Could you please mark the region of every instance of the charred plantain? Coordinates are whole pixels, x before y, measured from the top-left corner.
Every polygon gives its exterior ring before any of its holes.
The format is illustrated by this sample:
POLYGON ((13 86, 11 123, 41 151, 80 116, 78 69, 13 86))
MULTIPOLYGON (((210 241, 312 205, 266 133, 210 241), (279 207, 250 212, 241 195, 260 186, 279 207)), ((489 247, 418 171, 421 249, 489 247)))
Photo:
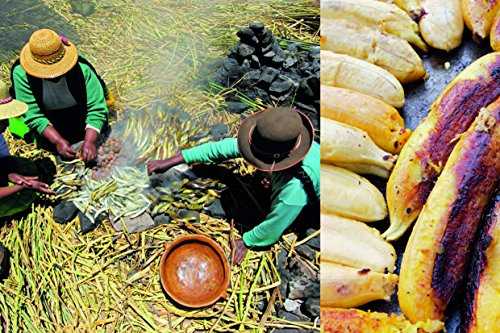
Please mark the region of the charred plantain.
POLYGON ((500 10, 498 10, 498 11, 492 25, 490 35, 490 44, 493 50, 498 51, 500 51, 500 10))
POLYGON ((452 152, 419 217, 407 244, 401 267, 398 297, 402 312, 413 322, 421 320, 442 320, 445 310, 457 288, 462 282, 475 236, 481 217, 494 190, 500 173, 500 97, 495 102, 482 110, 467 132, 462 135, 452 152))
POLYGON ((464 309, 461 332, 464 333, 479 333, 500 332, 500 220, 500 192, 497 188, 497 194, 492 198, 491 203, 484 220, 484 224, 480 230, 472 258, 467 282, 466 297, 466 301, 464 305, 464 309))
POLYGON ((490 32, 494 17, 497 11, 500 7, 500 0, 461 0, 464 20, 467 27, 472 31, 474 39, 478 41, 486 38, 490 32))
POLYGON ((417 128, 401 151, 387 186, 387 201, 390 218, 390 228, 382 235, 389 240, 398 239, 407 229, 417 217, 436 181, 458 138, 472 123, 481 109, 494 101, 500 94, 500 53, 496 52, 484 56, 477 60, 458 75, 446 88, 433 104, 427 117, 417 128))

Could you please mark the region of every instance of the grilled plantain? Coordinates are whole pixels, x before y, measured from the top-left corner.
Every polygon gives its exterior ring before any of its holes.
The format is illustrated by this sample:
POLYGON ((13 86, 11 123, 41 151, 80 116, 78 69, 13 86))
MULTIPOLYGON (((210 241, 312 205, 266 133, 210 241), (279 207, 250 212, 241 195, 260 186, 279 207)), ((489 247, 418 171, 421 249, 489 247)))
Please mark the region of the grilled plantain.
POLYGON ((473 32, 474 39, 479 40, 485 39, 489 34, 496 13, 500 7, 500 0, 461 0, 463 16, 466 26, 473 32))
POLYGON ((365 222, 377 221, 385 218, 387 214, 386 205, 383 196, 377 188, 364 178, 350 171, 330 165, 321 164, 321 208, 323 213, 330 214, 334 214, 353 219, 365 222))
POLYGON ((500 10, 499 8, 496 15, 491 28, 490 37, 490 42, 492 49, 496 51, 500 51, 500 10))
POLYGON ((462 135, 452 152, 425 205, 417 221, 406 247, 401 266, 400 279, 398 295, 400 306, 403 312, 412 322, 431 319, 442 320, 446 308, 463 279, 476 232, 484 210, 500 176, 500 97, 495 102, 482 110, 467 132, 462 135))
POLYGON ((359 129, 321 116, 321 161, 325 163, 331 164, 348 169, 355 172, 363 174, 373 174, 387 179, 398 156, 389 154, 376 146, 365 131, 359 129))
POLYGON ((406 319, 401 315, 397 315, 378 312, 367 312, 356 309, 348 309, 321 307, 321 324, 322 332, 327 333, 389 333, 404 332, 408 333, 412 332, 427 333, 441 332, 444 327, 443 323, 439 321, 420 322, 413 324, 406 319))
POLYGON ((391 153, 398 153, 407 140, 410 135, 410 130, 404 128, 404 121, 396 109, 382 101, 367 95, 346 89, 325 86, 321 86, 320 90, 321 96, 321 103, 320 108, 321 116, 344 123, 363 130, 367 132, 371 139, 381 148, 391 153))
POLYGON ((321 23, 321 37, 320 42, 322 50, 329 50, 337 53, 349 55, 372 63, 385 69, 391 73, 402 83, 407 83, 419 80, 425 76, 425 70, 422 61, 418 55, 408 42, 392 35, 387 35, 372 27, 362 26, 344 19, 332 19, 322 18, 321 23))
POLYGON ((396 253, 392 245, 384 241, 379 232, 363 223, 333 215, 321 214, 321 260, 328 261, 359 269, 368 268, 376 272, 384 273, 393 272, 395 268, 396 253))
POLYGON ((422 10, 424 14, 420 17, 419 25, 422 36, 428 45, 434 48, 449 51, 457 47, 461 44, 464 27, 464 23, 462 15, 460 0, 421 0, 422 10))
POLYGON ((492 53, 482 57, 469 66, 451 82, 433 104, 429 113, 424 121, 419 125, 402 150, 387 184, 387 201, 390 218, 390 228, 382 235, 389 240, 398 239, 407 229, 417 217, 440 172, 457 141, 458 136, 468 128, 478 114, 479 110, 495 100, 500 94, 500 53, 492 53))
POLYGON ((329 306, 345 308, 360 306, 375 300, 382 300, 389 301, 391 296, 394 292, 398 280, 398 276, 394 274, 385 274, 372 271, 369 269, 357 269, 322 260, 320 264, 321 275, 320 306, 329 306))
POLYGON ((407 13, 395 5, 384 3, 374 0, 321 0, 321 19, 345 19, 355 23, 361 26, 370 27, 377 29, 381 32, 386 34, 390 34, 405 40, 424 51, 427 51, 427 46, 420 37, 418 25, 409 17, 407 13))
POLYGON ((479 333, 500 332, 500 220, 500 191, 497 190, 497 194, 492 198, 491 203, 484 220, 484 224, 479 232, 468 276, 462 324, 462 333, 479 333))
POLYGON ((418 22, 423 14, 423 10, 421 4, 421 0, 394 0, 394 3, 408 13, 412 19, 418 22))

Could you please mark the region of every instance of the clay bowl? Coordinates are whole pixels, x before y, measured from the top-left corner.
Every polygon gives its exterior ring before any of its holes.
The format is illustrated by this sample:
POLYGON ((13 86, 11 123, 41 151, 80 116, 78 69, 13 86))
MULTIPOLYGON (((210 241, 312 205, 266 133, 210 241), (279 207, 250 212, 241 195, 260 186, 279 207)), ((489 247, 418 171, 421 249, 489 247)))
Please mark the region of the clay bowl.
POLYGON ((227 289, 230 281, 230 268, 226 257, 221 247, 214 240, 202 235, 188 235, 179 237, 171 243, 165 245, 165 251, 161 259, 160 268, 160 274, 162 286, 168 295, 176 302, 186 307, 195 308, 205 307, 214 303, 221 298, 225 298, 227 289))

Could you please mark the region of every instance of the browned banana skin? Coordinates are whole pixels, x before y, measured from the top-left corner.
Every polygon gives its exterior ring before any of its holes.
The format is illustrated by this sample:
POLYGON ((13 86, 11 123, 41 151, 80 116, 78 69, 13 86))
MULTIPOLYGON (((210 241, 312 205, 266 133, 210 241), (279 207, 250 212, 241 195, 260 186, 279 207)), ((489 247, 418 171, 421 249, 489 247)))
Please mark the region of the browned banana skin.
MULTIPOLYGON (((481 217, 488 203, 489 198, 495 188, 500 170, 500 156, 499 131, 494 129, 490 131, 476 131, 468 139, 467 157, 461 160, 460 164, 455 166, 456 177, 459 181, 456 187, 461 189, 451 209, 446 228, 440 243, 440 252, 436 258, 433 270, 432 283, 434 294, 444 304, 448 304, 456 291, 463 281, 463 276, 469 261, 468 260, 481 217)), ((500 102, 490 115, 495 118, 497 123, 500 121, 500 102)))
POLYGON ((471 331, 471 327, 474 319, 476 307, 476 293, 479 288, 483 274, 488 263, 486 253, 493 240, 493 236, 492 234, 498 219, 498 215, 500 211, 500 191, 498 188, 499 184, 497 182, 497 188, 496 193, 492 198, 483 220, 484 223, 480 229, 477 236, 477 240, 475 245, 475 249, 471 258, 471 264, 467 279, 467 283, 465 295, 465 303, 463 308, 462 321, 460 333, 467 333, 471 331))

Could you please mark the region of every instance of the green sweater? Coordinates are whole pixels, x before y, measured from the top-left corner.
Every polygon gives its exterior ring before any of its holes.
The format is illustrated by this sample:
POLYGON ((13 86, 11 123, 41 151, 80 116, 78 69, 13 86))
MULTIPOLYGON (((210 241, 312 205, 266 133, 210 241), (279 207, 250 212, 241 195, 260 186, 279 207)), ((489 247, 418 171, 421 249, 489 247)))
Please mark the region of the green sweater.
MULTIPOLYGON (((293 178, 285 172, 276 172, 272 174, 272 194, 273 200, 271 210, 263 222, 262 222, 250 231, 244 233, 243 240, 246 246, 253 247, 261 247, 271 245, 278 241, 283 233, 294 221, 308 202, 308 198, 301 181, 297 178, 293 178)), ((217 142, 212 142, 181 151, 184 160, 189 164, 194 163, 216 163, 233 158, 241 157, 236 138, 230 138, 217 142)), ((316 193, 319 199, 320 193, 320 150, 319 145, 315 141, 310 150, 303 161, 302 167, 312 180, 316 193)))
MULTIPOLYGON (((106 122, 108 110, 103 90, 98 78, 88 65, 82 63, 78 63, 83 73, 86 85, 87 105, 87 113, 86 124, 100 131, 106 122)), ((16 99, 28 104, 28 110, 23 118, 29 128, 40 134, 49 126, 50 122, 38 105, 32 92, 28 80, 27 75, 22 66, 16 66, 13 73, 14 86, 15 86, 16 99)))

